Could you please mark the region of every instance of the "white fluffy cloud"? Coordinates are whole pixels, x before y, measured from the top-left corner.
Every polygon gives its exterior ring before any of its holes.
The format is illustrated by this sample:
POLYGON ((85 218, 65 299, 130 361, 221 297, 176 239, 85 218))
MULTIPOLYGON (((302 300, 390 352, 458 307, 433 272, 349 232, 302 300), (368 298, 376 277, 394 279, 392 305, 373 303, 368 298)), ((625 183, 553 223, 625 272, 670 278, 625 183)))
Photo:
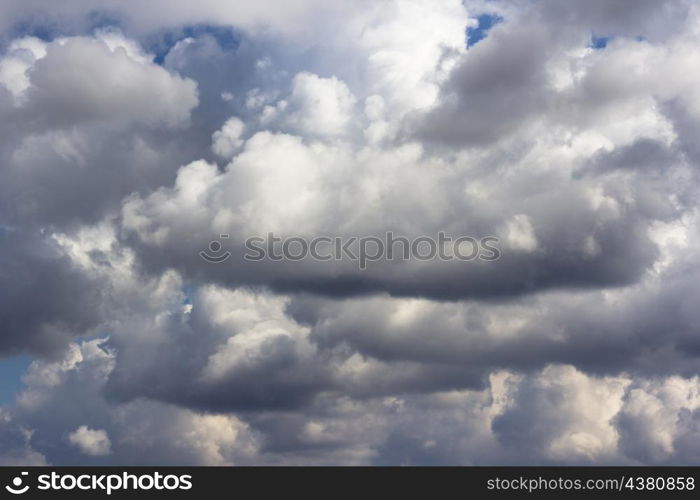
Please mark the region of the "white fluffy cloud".
MULTIPOLYGON (((22 74, 9 77, 6 84, 13 93, 20 96, 20 111, 25 111, 33 120, 44 121, 47 127, 66 127, 86 122, 105 121, 118 124, 142 123, 175 126, 187 120, 190 112, 197 103, 197 90, 194 82, 169 73, 149 60, 132 41, 123 41, 117 34, 95 38, 75 37, 63 38, 36 48, 32 51, 35 61, 22 74)), ((23 43, 11 45, 9 55, 2 61, 11 60, 18 53, 26 53, 27 40, 23 43)))
POLYGON ((84 454, 92 456, 102 456, 111 454, 111 442, 105 430, 94 430, 83 425, 78 428, 69 434, 68 438, 69 442, 80 449, 84 454))
POLYGON ((293 130, 304 136, 315 136, 338 135, 345 132, 351 120, 355 99, 346 85, 335 77, 327 78, 321 78, 313 74, 302 72, 295 76, 292 83, 292 92, 289 98, 289 102, 285 102, 284 111, 289 110, 286 121, 293 130))
POLYGON ((222 127, 213 134, 212 139, 212 151, 219 156, 226 159, 230 159, 235 155, 244 143, 242 136, 245 129, 245 125, 239 118, 233 117, 226 121, 222 127))

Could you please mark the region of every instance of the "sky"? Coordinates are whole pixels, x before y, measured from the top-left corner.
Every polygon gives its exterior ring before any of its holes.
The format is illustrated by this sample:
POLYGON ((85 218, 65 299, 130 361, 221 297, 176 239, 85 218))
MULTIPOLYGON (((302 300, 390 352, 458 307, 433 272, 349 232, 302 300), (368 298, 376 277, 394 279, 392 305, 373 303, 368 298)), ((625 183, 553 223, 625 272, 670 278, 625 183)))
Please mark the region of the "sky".
POLYGON ((0 5, 0 465, 694 465, 700 458, 700 234, 699 219, 700 7, 692 0, 611 0, 571 1, 451 0, 192 2, 181 0, 138 2, 79 0, 9 0, 0 5), (362 269, 349 260, 245 260, 247 238, 273 234, 282 238, 375 237, 389 233, 412 239, 446 233, 455 237, 497 238, 499 259, 376 259, 362 269), (200 257, 213 241, 221 243, 226 260, 216 265, 200 257))

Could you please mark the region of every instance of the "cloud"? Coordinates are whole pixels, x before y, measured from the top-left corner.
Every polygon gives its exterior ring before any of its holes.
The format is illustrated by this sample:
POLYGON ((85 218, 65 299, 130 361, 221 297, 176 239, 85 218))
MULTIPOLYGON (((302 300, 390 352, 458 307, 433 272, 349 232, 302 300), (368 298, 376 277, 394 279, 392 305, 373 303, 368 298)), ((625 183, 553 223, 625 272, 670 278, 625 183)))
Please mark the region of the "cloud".
POLYGON ((689 459, 695 455, 693 449, 697 439, 697 425, 695 421, 698 406, 697 379, 683 379, 675 377, 662 381, 635 383, 627 392, 624 405, 616 420, 620 430, 620 439, 623 450, 629 457, 638 457, 646 463, 665 463, 689 459))
POLYGON ((46 236, 42 237, 20 229, 5 227, 0 229, 0 257, 3 263, 2 279, 5 284, 0 292, 1 302, 0 310, 3 326, 0 342, 0 354, 18 354, 25 351, 46 355, 60 351, 70 339, 78 335, 88 335, 99 325, 101 304, 99 298, 100 280, 83 272, 77 267, 55 242, 46 236))
POLYGON ((0 412, 0 441, 3 451, 0 455, 0 464, 3 466, 43 466, 47 464, 45 457, 40 453, 33 449, 31 445, 32 432, 20 423, 14 422, 11 415, 5 409, 0 412))
POLYGON ((111 443, 107 434, 104 430, 94 430, 83 425, 78 428, 69 434, 68 439, 71 444, 79 448, 84 454, 92 456, 102 456, 111 454, 111 443))
MULTIPOLYGON (((90 16, 96 13, 111 19, 123 20, 136 30, 143 34, 167 27, 175 27, 192 23, 219 23, 241 26, 253 30, 273 29, 279 31, 305 35, 304 27, 310 22, 322 18, 324 14, 341 18, 353 9, 346 5, 329 6, 319 0, 294 0, 282 6, 268 0, 252 5, 223 5, 214 0, 206 0, 194 10, 186 0, 169 1, 159 0, 147 6, 136 6, 113 0, 96 5, 89 1, 71 0, 60 11, 52 10, 46 0, 32 0, 21 5, 13 4, 4 5, 1 12, 5 21, 2 26, 5 31, 12 28, 11 21, 55 24, 73 29, 85 29, 89 24, 90 16)), ((358 4, 357 9, 365 6, 358 4)))
POLYGON ((216 131, 212 137, 212 151, 219 156, 225 158, 230 158, 234 156, 242 146, 244 142, 241 137, 245 129, 245 125, 239 118, 233 117, 225 122, 221 129, 216 131))
MULTIPOLYGON (((144 465, 188 463, 206 465, 223 465, 238 463, 240 457, 252 455, 259 446, 242 421, 233 416, 204 414, 144 400, 118 405, 105 401, 102 392, 104 384, 114 365, 114 353, 106 350, 103 339, 79 344, 72 344, 62 359, 55 361, 35 361, 25 377, 25 389, 20 395, 14 408, 6 413, 16 427, 22 423, 26 437, 26 447, 30 449, 33 440, 52 443, 45 459, 50 463, 88 464, 93 463, 105 464, 126 462, 144 465), (80 401, 80 404, 66 405, 66 401, 80 401), (82 423, 76 428, 79 421, 90 422, 89 427, 82 423)), ((20 458, 16 463, 25 463, 20 458)))
POLYGON ((698 9, 687 1, 536 3, 405 0, 327 4, 314 1, 230 5, 216 2, 137 3, 69 1, 59 11, 42 0, 0 6, 0 319, 0 356, 31 355, 18 398, 0 407, 0 463, 77 465, 502 464, 689 464, 698 460, 698 204, 698 9), (362 269, 352 261, 246 261, 246 239, 255 236, 384 236, 390 231, 396 236, 497 237, 498 261, 379 260, 362 269), (467 48, 466 30, 485 14, 501 20, 467 48), (199 253, 218 239, 230 257, 220 265, 204 261, 199 253))
POLYGON ((624 390, 628 381, 621 378, 593 380, 568 367, 547 367, 539 377, 527 380, 519 386, 514 398, 517 402, 494 420, 492 427, 504 447, 518 449, 518 455, 523 461, 530 457, 545 457, 553 462, 602 461, 609 460, 615 453, 617 434, 610 421, 619 411, 624 390))
POLYGON ((260 132, 247 140, 243 150, 222 172, 200 161, 182 167, 173 187, 163 188, 144 199, 138 196, 126 200, 122 212, 123 225, 149 267, 176 267, 189 276, 202 276, 226 285, 263 284, 284 292, 299 290, 331 295, 386 291, 397 296, 420 296, 444 299, 479 298, 522 294, 555 287, 619 286, 637 281, 655 258, 657 250, 646 234, 650 222, 666 217, 664 201, 654 205, 632 204, 611 180, 602 178, 579 182, 554 171, 555 167, 543 167, 540 176, 547 189, 543 191, 535 187, 526 164, 512 168, 510 184, 493 184, 496 174, 468 163, 460 168, 435 159, 424 160, 419 145, 404 146, 392 151, 353 150, 346 145, 326 144, 307 145, 297 136, 260 132), (414 261, 380 262, 371 266, 372 273, 364 273, 351 262, 245 262, 245 239, 273 233, 281 239, 292 235, 325 236, 385 235, 388 231, 411 238, 447 232, 452 238, 497 236, 506 246, 498 263, 449 261, 418 262, 414 261), (213 237, 223 233, 232 235, 226 247, 233 255, 226 264, 213 267, 198 257, 199 250, 213 237), (515 237, 513 221, 528 220, 523 228, 522 241, 515 237), (343 197, 332 194, 341 185, 343 197), (541 251, 533 253, 535 237, 541 251), (358 207, 356 199, 370 200, 358 207))
POLYGON ((133 59, 126 51, 119 47, 112 50, 103 42, 79 38, 63 40, 48 46, 46 56, 37 61, 31 72, 30 86, 26 89, 28 113, 48 118, 47 127, 65 127, 80 123, 107 119, 112 122, 129 124, 133 122, 151 124, 162 122, 167 126, 173 126, 186 120, 190 111, 198 102, 194 82, 174 76, 157 66, 133 59))
POLYGON ((292 91, 288 105, 290 109, 286 120, 290 127, 305 136, 329 135, 331 136, 341 134, 345 131, 352 117, 352 110, 355 102, 355 98, 345 84, 334 77, 324 79, 313 74, 302 72, 295 76, 292 83, 292 91))
MULTIPOLYGON (((568 365, 550 365, 527 376, 507 371, 493 371, 482 390, 455 389, 363 399, 327 394, 301 409, 247 411, 238 416, 220 413, 203 413, 142 398, 133 401, 105 403, 101 391, 115 361, 102 341, 75 345, 64 361, 33 364, 26 389, 7 418, 25 425, 23 446, 30 449, 33 443, 53 443, 46 459, 52 463, 148 464, 237 465, 256 464, 449 464, 480 465, 492 463, 510 464, 681 463, 689 459, 696 426, 695 407, 698 384, 696 378, 667 377, 661 378, 600 377, 588 375, 568 365), (104 443, 106 433, 111 439, 111 454, 86 458, 85 452, 94 452, 95 441, 104 443), (102 431, 76 430, 72 426, 82 417, 101 427, 102 431), (72 433, 82 445, 67 450, 59 445, 72 433), (80 398, 80 407, 68 408, 59 401, 80 398), (662 404, 649 404, 649 398, 663 400, 662 404), (627 441, 634 436, 646 436, 642 441, 627 441), (648 455, 645 447, 657 451, 655 456, 648 455), (47 407, 56 409, 49 418, 47 407), (664 420, 670 425, 656 426, 664 420)), ((17 454, 4 454, 6 461, 17 454)))

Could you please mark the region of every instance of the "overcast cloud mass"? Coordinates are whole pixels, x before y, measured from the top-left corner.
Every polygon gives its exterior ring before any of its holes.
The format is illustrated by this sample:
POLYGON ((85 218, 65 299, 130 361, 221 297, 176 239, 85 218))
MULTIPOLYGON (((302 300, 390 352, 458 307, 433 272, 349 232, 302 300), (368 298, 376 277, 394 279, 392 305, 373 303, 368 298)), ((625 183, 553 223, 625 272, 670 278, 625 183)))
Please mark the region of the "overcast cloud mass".
POLYGON ((692 0, 487 1, 483 0, 239 1, 6 0, 0 6, 0 364, 30 358, 16 396, 0 401, 0 465, 480 464, 698 464, 700 448, 700 6, 692 0), (445 234, 499 238, 500 260, 376 261, 363 270, 347 261, 245 261, 245 242, 250 236, 378 236, 388 232, 409 237, 445 234), (220 265, 205 262, 198 253, 225 233, 230 258, 220 265))

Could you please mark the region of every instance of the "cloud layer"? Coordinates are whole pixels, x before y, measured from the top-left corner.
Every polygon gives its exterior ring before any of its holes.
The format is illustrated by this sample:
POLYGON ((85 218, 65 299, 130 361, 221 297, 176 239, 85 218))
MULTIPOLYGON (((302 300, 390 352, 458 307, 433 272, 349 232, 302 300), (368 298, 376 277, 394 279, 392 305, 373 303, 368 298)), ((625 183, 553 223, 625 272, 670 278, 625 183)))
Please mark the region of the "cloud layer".
POLYGON ((40 0, 0 7, 0 314, 0 356, 30 355, 33 359, 16 400, 0 407, 0 464, 690 464, 700 455, 699 229, 697 132, 700 128, 700 10, 690 1, 507 2, 398 0, 331 5, 310 0, 230 6, 217 2, 148 3, 69 1, 59 11, 40 0), (254 236, 381 236, 389 232, 409 238, 439 234, 498 238, 501 258, 496 261, 379 260, 362 269, 350 261, 245 261, 245 239, 254 236), (218 239, 232 255, 222 264, 206 263, 198 253, 218 239), (484 37, 467 47, 466 28, 482 29, 484 37), (487 30, 478 23, 485 17, 500 20, 487 30))

